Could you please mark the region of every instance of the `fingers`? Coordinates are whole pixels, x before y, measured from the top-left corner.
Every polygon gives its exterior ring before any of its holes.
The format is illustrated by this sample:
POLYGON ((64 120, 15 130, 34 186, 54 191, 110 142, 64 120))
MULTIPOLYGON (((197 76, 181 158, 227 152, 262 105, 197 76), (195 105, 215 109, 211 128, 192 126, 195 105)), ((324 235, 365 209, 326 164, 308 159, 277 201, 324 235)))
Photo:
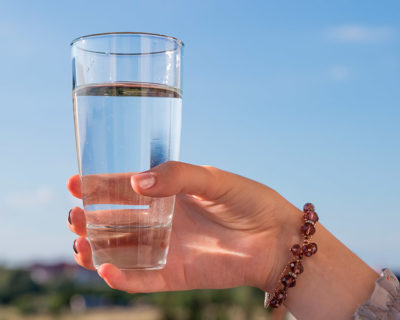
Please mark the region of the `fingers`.
POLYGON ((165 291, 169 291, 174 288, 167 287, 164 275, 166 274, 165 269, 159 270, 132 270, 122 271, 112 264, 107 263, 100 266, 97 270, 99 275, 111 288, 132 293, 160 292, 165 291))
MULTIPOLYGON (((180 277, 173 273, 178 273, 176 266, 159 270, 131 270, 121 271, 115 266, 109 263, 107 263, 100 266, 97 270, 99 275, 111 288, 132 293, 160 292, 162 291, 181 290, 185 289, 185 287, 179 278, 180 277), (173 287, 167 284, 166 278, 172 278, 173 287)), ((79 236, 73 243, 74 257, 76 263, 85 268, 91 270, 96 270, 93 264, 91 247, 87 239, 79 236)))
POLYGON ((67 186, 72 195, 79 198, 84 198, 85 205, 96 204, 123 204, 148 205, 152 202, 150 197, 164 197, 178 194, 180 193, 185 194, 196 195, 207 200, 216 200, 228 191, 233 183, 233 175, 219 169, 207 166, 199 166, 173 161, 169 161, 142 173, 123 173, 91 175, 82 176, 82 179, 77 175, 71 177, 67 182, 67 186))
POLYGON ((151 199, 135 193, 131 186, 130 179, 134 172, 128 173, 101 174, 81 176, 75 175, 68 179, 67 186, 72 195, 78 198, 83 198, 85 205, 96 204, 115 204, 138 205, 148 205, 151 203, 151 199))
POLYGON ((95 225, 119 226, 124 225, 146 224, 149 220, 149 209, 117 209, 113 210, 104 210, 86 211, 85 214, 86 219, 90 224, 95 225))
POLYGON ((83 267, 91 270, 95 270, 92 260, 92 255, 91 248, 88 242, 85 238, 87 234, 86 227, 86 221, 84 212, 80 207, 75 207, 70 210, 68 217, 68 228, 73 232, 80 236, 79 238, 74 241, 73 246, 74 254, 74 258, 77 263, 83 267))
POLYGON ((99 275, 111 288, 132 293, 134 293, 131 289, 125 276, 122 271, 112 264, 107 263, 102 265, 97 269, 97 271, 99 275))
POLYGON ((93 264, 92 257, 92 253, 91 248, 88 241, 83 237, 80 237, 75 240, 73 245, 75 261, 84 268, 92 270, 96 270, 93 264))
POLYGON ((68 226, 69 230, 75 233, 80 236, 85 237, 87 236, 86 225, 86 220, 84 212, 80 207, 75 207, 70 210, 68 217, 68 226))
POLYGON ((149 171, 137 174, 132 176, 131 181, 132 187, 136 192, 146 196, 159 197, 164 197, 182 193, 198 196, 206 200, 216 200, 229 190, 231 184, 232 176, 226 172, 209 166, 198 166, 174 161, 170 161, 153 168, 149 171))
POLYGON ((80 176, 78 175, 74 175, 67 180, 67 188, 73 196, 82 199, 81 184, 80 176))

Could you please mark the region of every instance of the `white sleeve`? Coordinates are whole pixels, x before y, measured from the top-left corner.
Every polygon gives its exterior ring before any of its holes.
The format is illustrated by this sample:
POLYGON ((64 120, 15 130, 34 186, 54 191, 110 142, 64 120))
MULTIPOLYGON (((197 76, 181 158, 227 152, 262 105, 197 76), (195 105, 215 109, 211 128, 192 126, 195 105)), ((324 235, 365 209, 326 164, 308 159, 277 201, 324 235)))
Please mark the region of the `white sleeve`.
POLYGON ((354 320, 400 320, 400 287, 399 282, 395 275, 390 270, 384 269, 381 274, 381 275, 376 281, 374 290, 370 299, 358 309, 354 315, 354 320))

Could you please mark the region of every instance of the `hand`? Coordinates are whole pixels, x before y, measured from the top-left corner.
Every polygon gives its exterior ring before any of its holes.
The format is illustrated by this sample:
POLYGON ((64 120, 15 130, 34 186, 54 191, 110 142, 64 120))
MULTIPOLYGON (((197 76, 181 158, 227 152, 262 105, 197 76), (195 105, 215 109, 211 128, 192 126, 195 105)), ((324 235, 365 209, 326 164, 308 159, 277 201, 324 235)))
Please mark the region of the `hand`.
MULTIPOLYGON (((133 193, 153 197, 161 197, 177 195, 167 264, 163 270, 130 270, 122 271, 110 264, 104 264, 96 270, 100 276, 113 288, 133 293, 138 292, 149 292, 172 291, 207 288, 227 288, 245 285, 258 287, 263 290, 274 288, 279 275, 290 256, 288 250, 292 244, 299 242, 298 231, 302 217, 300 212, 275 191, 259 183, 237 175, 208 166, 198 166, 177 162, 167 162, 144 173, 129 175, 106 175, 121 185, 118 196, 97 188, 96 195, 106 197, 105 201, 120 203, 129 200, 133 193)), ((78 253, 74 255, 76 262, 86 268, 94 270, 90 246, 86 238, 86 224, 84 212, 81 208, 75 207, 70 211, 68 227, 79 236, 74 245, 78 253)), ((68 180, 67 187, 74 197, 82 198, 80 177, 76 174, 68 180)))

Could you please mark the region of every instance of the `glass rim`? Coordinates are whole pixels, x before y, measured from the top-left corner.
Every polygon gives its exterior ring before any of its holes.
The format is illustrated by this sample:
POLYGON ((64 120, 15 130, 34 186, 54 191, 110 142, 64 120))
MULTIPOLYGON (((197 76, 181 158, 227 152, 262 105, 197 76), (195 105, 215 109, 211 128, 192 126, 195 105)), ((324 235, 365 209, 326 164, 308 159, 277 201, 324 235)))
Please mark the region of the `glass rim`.
POLYGON ((86 35, 78 37, 71 41, 70 46, 74 48, 74 46, 80 50, 88 52, 93 53, 108 55, 121 55, 125 56, 134 55, 143 55, 156 54, 175 51, 180 48, 184 47, 183 41, 175 37, 161 34, 154 33, 138 32, 106 32, 104 33, 98 33, 86 35), (151 52, 139 53, 141 52, 127 53, 109 52, 84 49, 76 45, 81 41, 90 38, 105 36, 112 36, 114 35, 126 35, 147 36, 156 37, 166 39, 175 42, 176 46, 173 50, 164 50, 151 52))

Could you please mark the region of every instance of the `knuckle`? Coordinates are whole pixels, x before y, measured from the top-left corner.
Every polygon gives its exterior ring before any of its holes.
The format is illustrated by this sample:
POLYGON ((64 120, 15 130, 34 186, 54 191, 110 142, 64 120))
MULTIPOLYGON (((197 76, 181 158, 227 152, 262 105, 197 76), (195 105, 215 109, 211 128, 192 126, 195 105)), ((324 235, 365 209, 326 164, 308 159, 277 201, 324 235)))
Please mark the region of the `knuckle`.
POLYGON ((223 171, 213 166, 209 165, 203 165, 202 167, 211 173, 216 173, 220 171, 223 171))
POLYGON ((174 177, 177 177, 183 174, 184 169, 185 165, 183 163, 176 161, 169 161, 163 164, 163 169, 170 175, 174 177))
POLYGON ((220 169, 213 166, 205 165, 201 166, 203 167, 214 181, 220 181, 220 179, 222 179, 224 175, 224 171, 220 169))
POLYGON ((206 166, 201 166, 206 170, 208 177, 208 184, 207 182, 208 187, 205 191, 208 195, 214 199, 214 200, 219 199, 225 194, 226 194, 230 187, 231 187, 229 181, 231 180, 228 172, 212 166, 204 165, 206 166))

